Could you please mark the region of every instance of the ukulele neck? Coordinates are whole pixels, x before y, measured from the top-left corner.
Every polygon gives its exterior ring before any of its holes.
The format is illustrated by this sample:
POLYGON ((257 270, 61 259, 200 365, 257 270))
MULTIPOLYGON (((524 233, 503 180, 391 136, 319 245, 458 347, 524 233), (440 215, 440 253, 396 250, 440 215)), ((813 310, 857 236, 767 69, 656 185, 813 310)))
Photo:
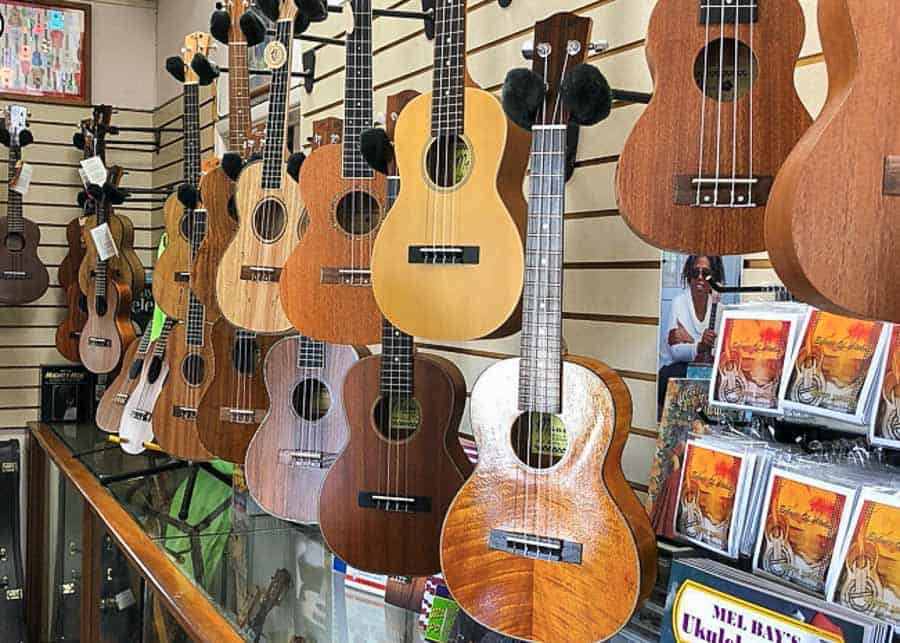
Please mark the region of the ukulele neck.
MULTIPOLYGON (((285 52, 283 65, 273 71, 270 92, 269 112, 266 129, 266 143, 264 147, 262 185, 263 189, 277 190, 281 187, 287 124, 286 114, 288 110, 292 61, 293 33, 293 21, 288 18, 277 21, 275 42, 280 43, 285 52)), ((270 44, 269 47, 278 46, 270 44)))
POLYGON ((435 4, 435 17, 434 64, 432 99, 432 136, 461 136, 464 131, 464 109, 466 69, 466 0, 446 0, 435 4))
POLYGON ((372 179, 373 171, 362 155, 360 147, 360 137, 362 133, 373 126, 372 15, 371 0, 354 0, 352 4, 354 16, 354 29, 346 38, 346 68, 342 171, 344 179, 372 179))
POLYGON ((200 172, 200 129, 199 106, 199 84, 195 82, 187 82, 184 86, 183 102, 184 154, 183 168, 184 172, 184 182, 195 187, 199 186, 200 172))
POLYGON ((148 352, 151 341, 152 327, 152 319, 147 325, 141 337, 136 353, 138 357, 144 357, 148 352))
POLYGON ((297 369, 325 369, 326 350, 325 343, 301 335, 298 337, 297 358, 297 369))
POLYGON ((251 127, 248 59, 248 47, 246 41, 241 40, 237 41, 229 40, 228 47, 229 77, 229 145, 230 151, 240 154, 245 159, 248 155, 246 144, 251 127))
POLYGON ((205 308, 194 295, 193 291, 190 291, 186 323, 185 341, 188 346, 193 347, 202 347, 204 343, 205 308))
POLYGON ((382 333, 382 346, 380 384, 381 392, 384 396, 397 395, 412 396, 414 389, 414 353, 413 338, 395 327, 388 320, 384 318, 382 333))
POLYGON ((562 371, 561 345, 562 329, 562 261, 567 127, 563 125, 534 126, 531 157, 530 189, 523 303, 519 403, 523 410, 544 413, 558 413, 562 410, 560 394, 562 371))
POLYGON ((8 200, 7 219, 8 231, 12 233, 22 233, 24 230, 24 225, 22 209, 22 195, 14 189, 14 183, 12 179, 17 176, 17 171, 21 156, 21 152, 18 146, 12 145, 9 149, 9 161, 8 176, 10 179, 8 185, 8 200))
POLYGON ((153 356, 161 359, 165 354, 169 337, 172 329, 177 322, 177 320, 170 318, 166 318, 160 334, 156 341, 156 344, 154 349, 153 356))

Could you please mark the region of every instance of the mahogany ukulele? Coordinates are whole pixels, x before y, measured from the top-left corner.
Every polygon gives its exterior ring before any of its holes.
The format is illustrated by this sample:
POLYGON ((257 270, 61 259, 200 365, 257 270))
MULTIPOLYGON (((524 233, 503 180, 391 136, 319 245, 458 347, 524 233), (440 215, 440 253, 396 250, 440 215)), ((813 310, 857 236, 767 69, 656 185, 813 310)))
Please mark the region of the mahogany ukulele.
POLYGON ((106 388, 97 408, 95 420, 97 427, 104 431, 111 433, 118 433, 125 406, 138 385, 145 361, 150 350, 152 321, 144 331, 139 341, 132 342, 126 351, 122 361, 123 367, 111 384, 106 388))
POLYGON ((812 120, 794 88, 794 70, 804 38, 805 22, 798 0, 738 0, 726 4, 695 0, 659 0, 653 12, 646 41, 646 56, 655 85, 653 97, 632 131, 620 155, 617 174, 618 209, 631 229, 646 242, 661 248, 695 254, 742 254, 765 250, 764 215, 771 187, 779 168, 812 120))
POLYGON ((10 136, 9 155, 7 216, 0 219, 0 237, 4 241, 0 246, 0 303, 16 305, 32 302, 42 297, 49 287, 49 274, 37 253, 41 237, 38 225, 23 216, 22 194, 16 189, 22 167, 20 134, 27 129, 27 107, 11 105, 6 108, 5 123, 10 136))
POLYGON ((154 416, 155 404, 170 373, 170 362, 167 355, 170 334, 178 321, 167 317, 159 337, 148 348, 149 359, 144 358, 137 383, 133 387, 123 408, 119 429, 122 449, 128 454, 138 454, 145 450, 144 444, 154 439, 155 420, 154 416))
POLYGON ((285 312, 292 325, 305 335, 326 342, 342 344, 371 344, 379 342, 381 316, 371 289, 370 260, 373 243, 383 217, 387 190, 385 177, 374 172, 363 157, 360 148, 360 134, 373 126, 372 51, 372 0, 352 0, 353 30, 347 36, 345 70, 344 131, 341 145, 322 145, 312 152, 301 168, 300 185, 309 213, 309 228, 285 265, 281 278, 281 295, 285 312))
POLYGON ((617 374, 601 362, 581 357, 562 358, 562 270, 567 125, 568 115, 557 99, 560 79, 583 60, 592 24, 590 19, 563 12, 536 24, 534 71, 545 80, 548 92, 533 133, 521 358, 504 360, 489 367, 476 382, 471 395, 471 423, 479 449, 478 464, 449 509, 441 536, 441 567, 453 597, 466 612, 483 625, 511 637, 535 641, 606 641, 624 626, 653 587, 656 573, 656 541, 648 518, 622 472, 620 458, 631 427, 631 402, 628 390, 617 374))
POLYGON ((400 193, 391 215, 381 226, 372 255, 372 279, 375 297, 384 315, 403 331, 416 336, 446 340, 464 340, 511 334, 518 330, 524 266, 523 244, 526 206, 521 190, 527 161, 528 133, 509 122, 496 96, 466 84, 466 1, 449 0, 436 4, 433 92, 416 99, 405 109, 396 126, 396 155, 401 181, 400 193))
POLYGON ((784 284, 801 300, 841 315, 900 322, 900 294, 892 277, 900 267, 897 250, 900 245, 900 126, 897 57, 900 52, 900 6, 890 0, 819 0, 818 20, 829 79, 829 92, 822 113, 789 156, 775 182, 766 214, 766 244, 773 265, 784 284))
POLYGON ((244 167, 236 183, 235 198, 240 221, 238 231, 219 262, 216 283, 216 295, 222 314, 235 326, 259 333, 283 333, 292 327, 284 313, 279 285, 284 264, 297 244, 301 219, 304 208, 298 184, 287 174, 284 160, 293 42, 293 20, 297 11, 293 0, 281 0, 275 39, 267 45, 265 55, 272 73, 269 109, 263 158, 244 167))

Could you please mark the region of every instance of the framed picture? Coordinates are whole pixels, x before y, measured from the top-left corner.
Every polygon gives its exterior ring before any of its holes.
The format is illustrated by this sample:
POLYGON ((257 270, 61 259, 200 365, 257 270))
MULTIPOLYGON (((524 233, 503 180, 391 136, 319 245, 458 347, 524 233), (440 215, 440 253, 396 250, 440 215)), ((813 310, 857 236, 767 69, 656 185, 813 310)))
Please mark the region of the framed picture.
POLYGON ((0 99, 76 105, 91 105, 91 99, 91 7, 86 4, 57 0, 0 0, 0 14, 4 27, 0 36, 0 99))

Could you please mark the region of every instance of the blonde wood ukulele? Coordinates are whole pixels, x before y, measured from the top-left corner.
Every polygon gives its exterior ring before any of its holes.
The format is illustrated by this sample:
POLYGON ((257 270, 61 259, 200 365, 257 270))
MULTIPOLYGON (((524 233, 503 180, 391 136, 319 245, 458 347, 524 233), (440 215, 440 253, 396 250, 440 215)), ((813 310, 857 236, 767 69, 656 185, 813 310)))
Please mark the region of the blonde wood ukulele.
POLYGON ((279 19, 276 24, 276 38, 266 46, 265 58, 272 73, 269 109, 263 159, 249 164, 243 169, 237 181, 235 197, 240 221, 237 233, 220 261, 216 282, 216 293, 221 313, 235 326, 258 333, 281 333, 290 329, 291 325, 282 308, 282 297, 279 285, 284 265, 299 240, 299 228, 304 207, 298 184, 286 173, 284 158, 293 40, 293 20, 297 10, 292 0, 281 0, 279 19))
POLYGON ((557 14, 535 26, 535 69, 548 86, 543 116, 533 128, 528 250, 520 358, 505 360, 488 368, 477 381, 471 395, 471 421, 480 452, 476 469, 457 495, 447 515, 441 537, 441 567, 455 601, 477 621, 510 637, 542 642, 607 640, 624 626, 655 583, 656 545, 649 519, 623 475, 620 459, 631 424, 631 400, 624 382, 607 366, 595 360, 577 357, 562 358, 562 260, 567 116, 555 102, 562 74, 583 60, 592 20, 571 14, 557 14))

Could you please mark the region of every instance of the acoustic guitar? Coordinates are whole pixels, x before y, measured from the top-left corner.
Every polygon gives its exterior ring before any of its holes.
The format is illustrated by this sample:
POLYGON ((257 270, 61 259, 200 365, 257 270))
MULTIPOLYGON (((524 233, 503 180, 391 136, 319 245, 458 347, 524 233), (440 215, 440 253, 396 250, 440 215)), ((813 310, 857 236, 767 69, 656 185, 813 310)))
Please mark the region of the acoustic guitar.
POLYGON ((235 196, 240 222, 236 235, 221 259, 217 272, 216 287, 217 299, 223 315, 235 326, 259 333, 279 334, 291 329, 291 325, 282 308, 282 299, 279 286, 283 266, 299 240, 299 228, 304 207, 298 184, 287 174, 284 161, 293 43, 293 21, 297 11, 293 0, 281 0, 275 38, 266 46, 265 58, 272 73, 265 145, 262 160, 254 161, 245 166, 237 181, 235 196))
POLYGON ((802 301, 845 316, 900 322, 900 294, 892 277, 900 266, 896 250, 900 241, 900 131, 897 55, 900 49, 900 6, 890 0, 819 0, 818 21, 829 78, 829 92, 822 113, 789 156, 775 182, 766 214, 766 244, 773 265, 784 284, 802 301))
POLYGON ((23 216, 22 193, 16 190, 22 167, 20 134, 27 129, 27 107, 11 105, 6 108, 5 121, 10 137, 9 153, 7 215, 0 219, 0 239, 4 240, 0 246, 0 303, 18 305, 32 302, 42 297, 49 287, 49 274, 37 253, 40 242, 40 230, 38 225, 23 216))
POLYGON ((655 584, 656 544, 650 521, 622 473, 620 458, 631 426, 631 402, 627 387, 617 374, 599 361, 580 357, 562 357, 562 262, 565 198, 567 112, 557 101, 560 79, 584 58, 592 23, 590 19, 563 12, 536 24, 534 69, 548 87, 540 120, 533 128, 526 272, 520 357, 492 364, 478 379, 471 393, 471 423, 479 449, 478 464, 449 509, 441 536, 441 567, 453 597, 468 614, 484 625, 507 636, 534 641, 595 641, 608 639, 625 625, 655 584))
POLYGON ((165 383, 169 377, 170 363, 167 354, 170 335, 178 321, 167 317, 159 337, 150 346, 148 350, 149 359, 144 359, 138 380, 125 403, 120 422, 119 433, 122 449, 128 454, 139 454, 145 450, 144 443, 153 440, 155 421, 154 415, 156 402, 165 383))
POLYGON ((139 341, 132 342, 126 351, 122 361, 123 367, 110 385, 106 389, 97 407, 95 422, 98 428, 108 433, 118 433, 125 406, 139 383, 145 361, 150 351, 152 322, 148 324, 139 341))
POLYGON ((619 210, 629 227, 643 240, 658 247, 686 253, 721 255, 765 251, 764 215, 773 181, 780 167, 812 120, 794 88, 794 70, 804 38, 805 22, 798 0, 736 0, 730 3, 710 3, 705 0, 659 0, 652 14, 646 41, 646 56, 655 85, 653 97, 632 131, 619 158, 616 187, 619 210))
POLYGON ((326 342, 342 344, 376 344, 380 334, 380 315, 371 287, 370 261, 372 246, 384 213, 387 190, 385 177, 375 173, 365 160, 360 149, 360 134, 373 125, 372 0, 352 0, 353 30, 347 34, 345 69, 344 132, 341 144, 323 146, 313 151, 301 168, 300 185, 309 213, 309 228, 285 265, 281 277, 281 295, 285 312, 292 325, 305 335, 326 342))
POLYGON ((371 263, 374 294, 382 313, 403 331, 416 336, 446 340, 464 340, 511 334, 519 329, 524 264, 523 243, 526 209, 522 189, 528 154, 528 133, 509 122, 496 96, 466 84, 466 2, 460 0, 436 3, 433 91, 410 103, 397 122, 396 155, 401 181, 400 194, 389 218, 383 223, 375 241, 371 263))

